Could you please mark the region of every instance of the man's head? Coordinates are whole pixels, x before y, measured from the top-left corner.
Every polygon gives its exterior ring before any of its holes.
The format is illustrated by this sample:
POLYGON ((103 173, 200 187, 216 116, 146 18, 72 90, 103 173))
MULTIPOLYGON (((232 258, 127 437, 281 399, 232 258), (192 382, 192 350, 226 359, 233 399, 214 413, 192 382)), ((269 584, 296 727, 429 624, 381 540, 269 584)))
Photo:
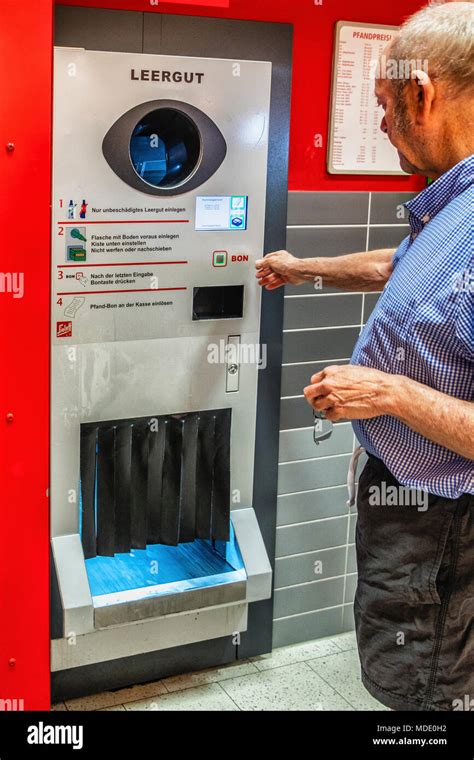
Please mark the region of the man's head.
POLYGON ((474 151, 473 127, 474 116, 474 6, 469 2, 451 2, 427 6, 409 18, 383 53, 384 66, 380 66, 375 88, 375 93, 384 111, 381 127, 398 150, 401 168, 408 173, 417 173, 436 178, 474 151))

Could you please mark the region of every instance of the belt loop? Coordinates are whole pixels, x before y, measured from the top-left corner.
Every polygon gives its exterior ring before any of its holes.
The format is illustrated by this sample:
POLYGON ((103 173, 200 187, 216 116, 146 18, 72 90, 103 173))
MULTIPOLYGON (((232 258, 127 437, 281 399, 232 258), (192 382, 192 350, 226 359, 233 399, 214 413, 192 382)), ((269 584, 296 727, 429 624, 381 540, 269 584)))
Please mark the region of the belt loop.
POLYGON ((349 466, 347 481, 347 485, 349 496, 349 498, 346 503, 347 503, 348 507, 352 507, 355 503, 356 496, 355 489, 355 481, 357 470, 358 461, 361 454, 365 449, 360 445, 353 451, 349 466))

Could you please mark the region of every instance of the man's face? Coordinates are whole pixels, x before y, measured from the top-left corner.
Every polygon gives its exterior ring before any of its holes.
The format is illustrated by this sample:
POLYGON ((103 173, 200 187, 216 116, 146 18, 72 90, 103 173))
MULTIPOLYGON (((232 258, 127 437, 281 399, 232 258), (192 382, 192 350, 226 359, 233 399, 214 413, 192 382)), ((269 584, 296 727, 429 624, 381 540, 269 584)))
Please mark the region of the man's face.
POLYGON ((416 150, 416 141, 415 128, 402 91, 401 102, 396 102, 394 91, 390 79, 377 79, 375 85, 375 93, 378 105, 383 109, 383 116, 380 127, 397 150, 402 170, 410 174, 422 173, 419 161, 420 157, 420 150, 416 150))

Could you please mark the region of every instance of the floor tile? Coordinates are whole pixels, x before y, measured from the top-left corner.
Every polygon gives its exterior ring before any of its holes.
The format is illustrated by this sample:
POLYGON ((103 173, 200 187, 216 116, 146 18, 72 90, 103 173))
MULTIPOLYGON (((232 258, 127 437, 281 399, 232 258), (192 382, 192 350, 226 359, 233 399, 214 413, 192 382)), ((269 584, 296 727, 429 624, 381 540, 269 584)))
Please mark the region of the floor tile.
POLYGON ((166 689, 161 680, 152 683, 140 685, 114 691, 103 692, 99 694, 66 701, 67 709, 71 711, 84 710, 98 710, 129 702, 140 700, 166 693, 166 689))
POLYGON ((229 711, 288 710, 361 710, 384 710, 388 709, 372 697, 361 683, 355 631, 345 633, 283 647, 266 654, 224 666, 171 677, 151 683, 57 703, 51 706, 52 711, 79 710, 121 711, 126 710, 195 710, 229 711))
POLYGON ((219 684, 214 683, 192 688, 188 688, 172 693, 160 696, 154 699, 141 700, 136 702, 124 704, 127 711, 138 710, 161 711, 236 711, 239 709, 232 700, 223 690, 219 684))
POLYGON ((360 676, 360 665, 357 651, 346 651, 323 658, 318 658, 310 661, 306 664, 330 685, 358 711, 377 710, 384 710, 388 709, 370 695, 362 684, 360 676))
POLYGON ((257 672, 257 667, 248 661, 244 661, 217 668, 212 668, 187 674, 166 678, 162 682, 169 692, 173 692, 206 684, 219 682, 233 677, 242 676, 257 672))
POLYGON ((336 645, 328 638, 313 641, 305 642, 276 649, 272 653, 250 658, 257 668, 262 671, 311 659, 322 656, 326 656, 340 651, 336 645))
POLYGON ((356 650, 357 648, 357 644, 356 635, 354 631, 344 633, 340 634, 330 637, 330 639, 341 651, 356 650))
POLYGON ((222 688, 243 711, 282 710, 350 710, 354 708, 312 670, 306 663, 301 662, 264 671, 251 675, 224 681, 220 684, 222 688))

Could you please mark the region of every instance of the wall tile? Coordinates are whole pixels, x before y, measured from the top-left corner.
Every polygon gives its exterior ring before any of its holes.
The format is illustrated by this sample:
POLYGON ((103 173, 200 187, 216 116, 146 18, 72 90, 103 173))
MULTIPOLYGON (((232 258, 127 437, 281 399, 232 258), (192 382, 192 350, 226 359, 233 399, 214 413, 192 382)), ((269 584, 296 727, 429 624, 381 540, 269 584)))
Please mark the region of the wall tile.
POLYGON ((347 572, 350 573, 357 572, 357 566, 356 555, 355 544, 350 544, 348 548, 347 567, 347 572))
MULTIPOLYGON (((350 456, 355 442, 350 422, 336 424, 331 438, 315 447, 311 436, 312 412, 301 393, 313 375, 331 363, 345 364, 349 362, 360 331, 360 320, 365 323, 376 306, 381 293, 354 294, 327 287, 318 292, 310 281, 302 286, 286 286, 286 297, 283 348, 281 419, 275 603, 274 646, 281 646, 354 629, 353 599, 357 582, 357 566, 355 545, 356 507, 348 508, 346 479, 350 456), (323 560, 323 578, 313 583, 314 563, 323 560), (337 296, 323 297, 327 293, 337 293, 337 296)), ((287 248, 297 257, 335 256, 367 250, 367 193, 289 193, 289 224, 287 248), (340 227, 317 227, 338 224, 364 226, 340 227)), ((371 193, 371 226, 369 232, 368 249, 396 247, 409 232, 408 217, 397 217, 397 207, 415 194, 409 193, 371 193)), ((359 462, 359 476, 368 458, 364 452, 359 462)))
POLYGON ((369 194, 365 192, 289 192, 288 225, 366 224, 368 217, 368 204, 369 194))
POLYGON ((313 423, 313 416, 312 409, 306 401, 304 397, 293 399, 282 399, 280 406, 280 430, 284 430, 303 427, 304 428, 311 427, 313 423))
POLYGON ((334 608, 315 612, 281 620, 274 621, 273 636, 273 648, 287 646, 296 643, 325 637, 335 635, 342 632, 342 607, 334 607, 334 608))
POLYGON ((351 356, 360 331, 359 327, 345 328, 324 329, 312 331, 310 330, 298 332, 285 333, 283 340, 283 363, 318 361, 318 360, 343 358, 351 356))
MULTIPOLYGON (((366 227, 363 228, 337 228, 327 229, 321 228, 289 229, 287 237, 287 249, 296 256, 300 258, 324 256, 337 256, 350 253, 366 251, 366 227)), ((285 286, 285 295, 294 295, 315 294, 314 282, 308 282, 298 286, 285 286)), ((342 293, 340 289, 332 287, 324 287, 321 292, 326 293, 342 293)))
POLYGON ((355 631, 355 626, 354 615, 353 604, 344 605, 343 612, 343 616, 342 631, 344 632, 351 631, 355 631))
POLYGON ((319 447, 324 446, 324 455, 329 455, 343 453, 352 452, 353 436, 353 430, 350 422, 335 425, 331 437, 325 441, 316 446, 313 439, 312 431, 307 429, 297 430, 288 430, 280 432, 280 463, 285 462, 316 457, 320 454, 319 447))
POLYGON ((356 524, 357 522, 357 514, 351 512, 350 517, 350 521, 349 542, 351 543, 355 543, 356 524))
POLYGON ((333 519, 321 520, 311 523, 277 528, 276 545, 276 557, 282 557, 327 548, 331 548, 345 545, 347 538, 347 517, 338 517, 333 519))
POLYGON ((277 559, 275 570, 275 588, 279 589, 286 586, 343 575, 345 571, 345 557, 346 551, 345 547, 337 548, 307 553, 302 555, 277 559))
POLYGON ((370 315, 375 307, 378 300, 381 294, 379 293, 366 293, 364 299, 364 306, 363 321, 365 325, 370 315))
POLYGON ((279 475, 278 490, 279 494, 308 490, 346 483, 350 456, 346 455, 337 456, 299 462, 279 464, 279 475))
POLYGON ((369 233, 369 250, 374 250, 386 248, 397 248, 405 237, 410 234, 410 227, 400 225, 397 227, 371 227, 369 233))
MULTIPOLYGON (((313 426, 314 422, 312 409, 303 396, 301 398, 285 399, 281 400, 280 405, 280 430, 287 430, 297 428, 308 428, 313 426)), ((331 438, 320 442, 317 454, 320 456, 325 456, 331 453, 333 444, 331 438)), ((330 423, 322 420, 322 433, 329 429, 330 423)), ((335 422, 334 428, 343 423, 335 422)))
POLYGON ((342 604, 343 600, 343 593, 344 579, 341 577, 327 580, 324 580, 284 589, 276 590, 274 600, 274 619, 278 618, 333 606, 336 604, 342 604))
POLYGON ((288 250, 299 258, 311 258, 321 256, 332 257, 366 250, 366 228, 352 227, 329 228, 319 227, 304 227, 302 228, 289 228, 287 234, 287 242, 288 250))
POLYGON ((346 577, 346 583, 344 599, 344 603, 351 603, 354 601, 354 597, 357 584, 357 574, 348 574, 346 577))
POLYGON ((335 487, 279 496, 277 514, 278 526, 311 521, 334 516, 347 516, 349 509, 346 502, 348 497, 347 485, 343 485, 335 487))
POLYGON ((416 193, 398 192, 373 192, 371 197, 370 224, 408 224, 408 210, 405 208, 400 209, 401 205, 417 195, 416 193), (399 216, 401 211, 403 212, 403 217, 399 216))
MULTIPOLYGON (((302 389, 309 383, 312 375, 318 373, 328 365, 328 360, 318 362, 310 362, 302 364, 292 365, 284 365, 282 369, 282 383, 281 396, 293 396, 301 394, 302 389)), ((341 359, 332 359, 331 364, 337 365, 349 363, 349 357, 341 359)))
POLYGON ((362 295, 351 295, 341 295, 321 296, 315 295, 310 297, 286 298, 284 308, 284 330, 359 324, 361 319, 362 303, 362 295))

